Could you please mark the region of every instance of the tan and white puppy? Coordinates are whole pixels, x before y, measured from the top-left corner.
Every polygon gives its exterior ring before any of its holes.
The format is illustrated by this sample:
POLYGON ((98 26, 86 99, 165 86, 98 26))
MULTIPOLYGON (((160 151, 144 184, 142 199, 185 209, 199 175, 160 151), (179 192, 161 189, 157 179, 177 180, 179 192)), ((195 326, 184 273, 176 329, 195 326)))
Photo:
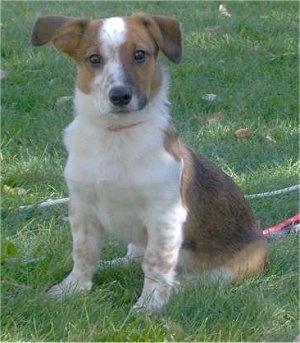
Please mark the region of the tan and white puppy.
POLYGON ((134 308, 145 308, 150 311, 160 309, 168 300, 178 272, 184 275, 208 272, 214 277, 234 281, 263 271, 267 263, 267 244, 259 229, 252 213, 239 189, 228 176, 203 157, 195 153, 180 140, 174 127, 169 112, 167 75, 157 58, 160 51, 173 62, 179 63, 182 53, 181 33, 179 22, 169 17, 155 16, 144 13, 136 13, 129 17, 119 17, 97 20, 51 16, 39 18, 33 30, 32 45, 39 46, 51 41, 58 50, 64 52, 75 60, 78 70, 74 100, 75 118, 65 131, 65 144, 69 153, 65 173, 70 195, 69 215, 73 238, 73 269, 68 277, 48 292, 53 295, 90 290, 92 286, 92 278, 97 270, 104 231, 129 243, 127 259, 140 258, 145 276, 143 290, 134 308))

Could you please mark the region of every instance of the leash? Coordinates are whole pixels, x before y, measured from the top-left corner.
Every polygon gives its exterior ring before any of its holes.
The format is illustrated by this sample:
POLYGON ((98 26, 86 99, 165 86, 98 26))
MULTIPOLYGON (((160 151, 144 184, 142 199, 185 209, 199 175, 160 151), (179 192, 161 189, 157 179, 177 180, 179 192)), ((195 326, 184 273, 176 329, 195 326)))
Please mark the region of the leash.
POLYGON ((294 231, 295 232, 299 232, 300 230, 300 213, 297 214, 275 225, 265 229, 262 232, 267 238, 272 239, 272 238, 285 236, 294 231))

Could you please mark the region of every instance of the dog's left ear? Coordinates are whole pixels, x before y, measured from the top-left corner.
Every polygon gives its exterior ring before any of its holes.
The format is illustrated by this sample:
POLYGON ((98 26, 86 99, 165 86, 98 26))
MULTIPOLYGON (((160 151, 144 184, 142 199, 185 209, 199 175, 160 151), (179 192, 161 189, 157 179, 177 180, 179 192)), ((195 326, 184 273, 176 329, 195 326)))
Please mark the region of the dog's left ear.
POLYGON ((178 21, 172 18, 164 16, 153 16, 149 14, 141 12, 137 12, 132 15, 133 18, 139 19, 146 28, 153 38, 156 43, 158 47, 170 60, 175 63, 179 63, 181 59, 182 55, 182 42, 180 24, 178 21))
POLYGON ((67 17, 59 16, 47 16, 45 17, 40 17, 36 22, 32 32, 31 42, 33 46, 40 46, 45 44, 51 41, 58 50, 63 52, 67 54, 73 58, 76 53, 76 49, 83 35, 85 28, 89 21, 88 19, 67 17))

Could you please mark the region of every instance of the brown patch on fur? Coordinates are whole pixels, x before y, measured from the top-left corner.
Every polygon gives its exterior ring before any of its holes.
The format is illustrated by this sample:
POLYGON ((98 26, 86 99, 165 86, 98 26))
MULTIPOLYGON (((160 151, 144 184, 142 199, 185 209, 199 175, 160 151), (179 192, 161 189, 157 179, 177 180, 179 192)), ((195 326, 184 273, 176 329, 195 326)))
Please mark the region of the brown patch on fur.
POLYGON ((88 57, 92 55, 97 54, 101 55, 101 47, 99 43, 98 36, 99 27, 102 25, 102 21, 94 20, 89 22, 83 34, 85 39, 82 39, 76 50, 76 54, 73 56, 78 66, 78 71, 76 83, 80 90, 87 94, 91 92, 91 88, 92 82, 96 75, 100 74, 103 68, 105 61, 102 61, 101 65, 97 67, 93 67, 88 61, 88 57))
POLYGON ((176 160, 176 161, 180 161, 183 157, 184 149, 184 145, 180 139, 179 138, 178 133, 172 121, 171 120, 168 127, 165 131, 164 138, 164 146, 167 152, 168 151, 176 160))
POLYGON ((152 37, 156 43, 158 47, 170 60, 175 63, 179 63, 181 59, 182 53, 182 43, 180 25, 177 20, 173 19, 169 17, 161 16, 153 16, 143 12, 133 13, 132 18, 137 20, 142 23, 152 37))
POLYGON ((172 62, 179 62, 182 50, 181 43, 181 34, 179 25, 177 21, 167 17, 153 16, 143 13, 135 13, 130 17, 124 18, 127 26, 127 39, 120 50, 120 54, 127 80, 128 83, 137 88, 137 92, 145 95, 148 100, 152 100, 158 92, 161 86, 162 72, 161 67, 157 60, 158 51, 161 50, 172 62), (142 50, 146 52, 146 58, 144 63, 133 63, 134 53, 138 50, 142 50))
POLYGON ((78 71, 76 83, 83 93, 90 93, 91 89, 91 84, 94 77, 102 71, 101 66, 97 67, 93 67, 88 61, 88 57, 94 54, 100 54, 101 48, 99 44, 98 35, 99 28, 101 24, 101 20, 93 20, 89 21, 85 20, 82 21, 78 20, 76 21, 72 21, 64 26, 61 30, 57 32, 53 39, 53 43, 58 49, 67 54, 75 60, 78 66, 78 71), (70 44, 67 44, 68 40, 70 44))
POLYGON ((90 92, 91 81, 100 68, 94 68, 85 60, 93 54, 99 54, 100 46, 99 48, 98 31, 101 24, 101 20, 94 20, 56 16, 48 16, 39 18, 34 27, 32 35, 32 45, 39 46, 45 44, 51 41, 58 50, 74 58, 79 67, 78 69, 77 84, 82 91, 86 93, 90 92))
POLYGON ((127 27, 127 41, 121 46, 120 53, 120 58, 123 65, 126 82, 136 89, 137 94, 143 94, 149 100, 153 99, 157 93, 161 85, 161 71, 157 61, 158 50, 154 41, 140 21, 129 17, 131 18, 125 18, 125 22, 127 27), (134 63, 134 55, 137 50, 142 50, 146 52, 146 58, 144 63, 134 63))
POLYGON ((228 266, 237 275, 239 279, 251 274, 260 273, 268 264, 267 260, 268 248, 266 240, 262 234, 251 210, 238 187, 231 178, 202 156, 196 153, 183 144, 172 124, 165 133, 164 147, 177 160, 183 159, 184 165, 181 186, 181 196, 184 207, 188 210, 188 216, 184 228, 184 240, 181 248, 186 270, 208 270, 224 266, 228 266))
POLYGON ((231 258, 225 265, 229 267, 234 273, 237 277, 236 282, 242 279, 256 274, 264 271, 268 266, 268 243, 263 239, 258 239, 253 241, 246 245, 231 258))

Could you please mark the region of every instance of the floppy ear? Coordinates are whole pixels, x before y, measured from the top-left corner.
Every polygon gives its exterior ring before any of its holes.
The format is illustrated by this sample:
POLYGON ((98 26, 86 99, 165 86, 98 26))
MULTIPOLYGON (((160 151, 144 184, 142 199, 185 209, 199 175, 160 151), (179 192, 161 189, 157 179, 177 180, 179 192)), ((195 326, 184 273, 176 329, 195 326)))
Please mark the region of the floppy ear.
POLYGON ((164 16, 153 16, 146 13, 141 12, 133 13, 133 17, 139 19, 143 24, 151 35, 156 43, 158 47, 170 60, 175 63, 179 63, 181 59, 182 55, 182 42, 180 24, 178 21, 172 18, 164 16))
POLYGON ((76 48, 80 41, 85 28, 89 21, 88 19, 73 18, 69 17, 57 16, 46 16, 38 19, 33 29, 31 40, 32 45, 36 46, 40 46, 45 44, 51 41, 57 49, 71 56, 75 55, 76 48))

